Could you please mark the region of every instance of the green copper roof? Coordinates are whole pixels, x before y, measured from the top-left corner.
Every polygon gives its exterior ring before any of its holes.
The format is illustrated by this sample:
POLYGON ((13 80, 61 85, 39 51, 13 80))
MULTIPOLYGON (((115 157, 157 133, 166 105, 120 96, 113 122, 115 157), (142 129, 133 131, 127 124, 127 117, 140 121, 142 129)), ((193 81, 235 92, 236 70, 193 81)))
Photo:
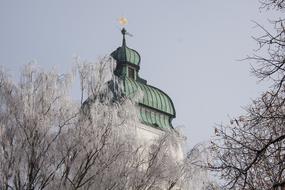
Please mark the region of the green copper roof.
POLYGON ((141 100, 138 102, 140 106, 140 118, 143 123, 161 128, 170 128, 171 126, 171 121, 175 116, 175 111, 173 103, 168 95, 166 94, 162 91, 152 86, 145 84, 139 82, 127 77, 124 77, 124 91, 125 95, 131 98, 140 90, 143 92, 143 96, 141 100))
POLYGON ((139 117, 142 123, 155 127, 157 127, 161 129, 168 129, 172 127, 171 123, 172 117, 171 117, 167 115, 152 111, 144 108, 145 107, 140 107, 139 113, 139 117))
POLYGON ((132 49, 127 47, 125 37, 126 33, 127 33, 125 29, 123 27, 122 31, 123 37, 123 41, 122 46, 118 48, 113 52, 112 51, 111 56, 115 59, 120 62, 125 62, 131 64, 133 64, 139 66, 140 62, 140 56, 138 52, 132 49))
POLYGON ((140 62, 140 56, 137 51, 134 50, 127 47, 127 46, 123 46, 116 49, 111 55, 112 57, 118 61, 123 62, 125 62, 139 66, 140 62))
POLYGON ((143 84, 127 77, 125 77, 124 82, 124 90, 126 95, 131 97, 132 96, 140 90, 144 93, 142 100, 141 99, 139 103, 140 103, 148 107, 153 108, 157 110, 174 116, 175 114, 174 107, 172 102, 168 95, 167 95, 162 91, 156 88, 149 85, 143 84))

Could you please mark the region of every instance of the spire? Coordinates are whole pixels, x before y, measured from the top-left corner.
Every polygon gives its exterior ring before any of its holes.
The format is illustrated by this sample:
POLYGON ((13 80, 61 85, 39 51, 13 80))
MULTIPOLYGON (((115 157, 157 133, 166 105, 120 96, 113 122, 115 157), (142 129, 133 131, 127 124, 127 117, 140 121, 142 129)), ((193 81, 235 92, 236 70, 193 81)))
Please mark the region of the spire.
POLYGON ((125 28, 122 28, 121 32, 123 36, 123 38, 122 47, 126 47, 126 43, 125 36, 127 32, 125 28))

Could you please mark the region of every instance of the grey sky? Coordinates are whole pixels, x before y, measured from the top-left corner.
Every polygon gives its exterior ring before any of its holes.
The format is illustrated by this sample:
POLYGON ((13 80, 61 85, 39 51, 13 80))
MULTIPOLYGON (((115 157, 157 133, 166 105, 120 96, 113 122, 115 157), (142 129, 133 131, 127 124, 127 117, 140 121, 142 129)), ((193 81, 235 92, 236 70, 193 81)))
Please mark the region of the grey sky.
POLYGON ((68 71, 72 64, 72 57, 78 54, 81 58, 93 61, 115 50, 121 43, 121 36, 117 19, 121 16, 127 17, 129 21, 126 29, 135 36, 127 39, 127 45, 140 53, 142 59, 141 64, 140 76, 147 79, 149 83, 167 92, 173 100, 176 108, 177 116, 174 122, 175 125, 183 125, 191 145, 208 139, 213 133, 213 125, 228 120, 228 115, 233 116, 243 112, 242 106, 248 105, 251 98, 257 97, 265 85, 257 85, 255 78, 249 74, 249 63, 236 61, 252 53, 252 49, 257 47, 251 36, 259 33, 254 26, 252 19, 266 25, 268 17, 272 16, 270 12, 261 13, 258 9, 258 0, 203 0, 145 0, 141 1, 131 0, 107 0, 103 1, 95 0, 0 0, 0 65, 5 65, 12 73, 16 73, 25 64, 34 59, 44 68, 55 66, 62 72, 68 71))

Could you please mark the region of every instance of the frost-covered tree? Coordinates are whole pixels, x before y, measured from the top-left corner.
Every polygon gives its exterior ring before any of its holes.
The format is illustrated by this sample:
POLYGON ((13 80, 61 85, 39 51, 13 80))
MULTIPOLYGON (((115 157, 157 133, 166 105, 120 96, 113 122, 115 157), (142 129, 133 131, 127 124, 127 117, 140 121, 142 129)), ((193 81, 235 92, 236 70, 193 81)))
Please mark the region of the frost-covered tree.
POLYGON ((70 83, 70 75, 59 75, 54 72, 42 72, 33 65, 28 65, 23 69, 19 83, 15 84, 3 70, 0 71, 0 102, 0 146, 0 181, 1 189, 43 189, 52 181, 56 173, 61 170, 65 159, 66 154, 58 157, 54 153, 63 132, 74 125, 78 114, 76 109, 80 105, 75 105, 67 95, 70 83))
MULTIPOLYGON (((4 69, 0 69, 0 190, 6 190, 10 189, 17 190, 62 189, 99 189, 133 189, 137 190, 166 189, 187 189, 191 183, 191 179, 200 172, 203 177, 200 181, 205 182, 206 177, 201 168, 195 165, 194 158, 191 154, 183 160, 175 160, 171 151, 180 138, 176 131, 165 131, 163 135, 146 144, 137 140, 136 125, 138 121, 135 100, 124 97, 120 92, 120 80, 113 75, 115 61, 109 57, 105 57, 95 64, 82 61, 77 59, 77 66, 72 73, 61 75, 55 71, 45 72, 39 69, 37 65, 30 64, 24 67, 19 82, 14 82, 4 69), (81 96, 80 101, 74 101, 70 96, 70 88, 77 71, 81 88, 81 96)), ((139 94, 134 98, 141 98, 139 94)))

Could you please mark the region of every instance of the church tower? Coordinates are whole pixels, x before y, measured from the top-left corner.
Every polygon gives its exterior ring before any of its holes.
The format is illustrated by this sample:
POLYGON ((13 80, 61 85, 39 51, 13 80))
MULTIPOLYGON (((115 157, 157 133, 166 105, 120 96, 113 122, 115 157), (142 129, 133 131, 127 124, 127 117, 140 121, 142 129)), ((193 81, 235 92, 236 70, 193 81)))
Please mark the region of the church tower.
POLYGON ((143 93, 143 97, 138 101, 139 117, 141 123, 145 126, 151 127, 155 129, 163 131, 167 131, 173 129, 172 122, 176 115, 174 105, 170 97, 166 93, 159 89, 155 87, 148 84, 147 81, 139 76, 139 72, 141 64, 141 58, 139 53, 135 50, 128 47, 126 43, 126 36, 127 32, 124 27, 121 31, 123 36, 122 45, 110 54, 117 61, 117 65, 114 74, 120 78, 123 82, 123 94, 131 99, 139 90, 143 93))

